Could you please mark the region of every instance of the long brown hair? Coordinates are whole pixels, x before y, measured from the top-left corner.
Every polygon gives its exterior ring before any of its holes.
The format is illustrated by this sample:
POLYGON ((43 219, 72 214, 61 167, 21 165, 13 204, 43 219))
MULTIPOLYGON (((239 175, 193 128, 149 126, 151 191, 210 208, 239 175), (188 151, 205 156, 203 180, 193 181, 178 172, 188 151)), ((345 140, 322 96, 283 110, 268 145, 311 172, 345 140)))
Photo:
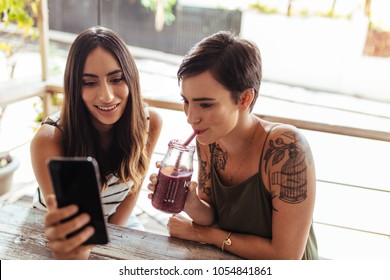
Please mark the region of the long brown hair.
POLYGON ((139 73, 134 60, 125 43, 116 33, 107 28, 97 26, 85 30, 77 36, 70 49, 65 70, 64 81, 64 88, 65 96, 61 114, 61 125, 63 129, 63 147, 65 156, 91 156, 96 158, 99 164, 103 188, 107 187, 108 175, 113 174, 119 177, 119 182, 133 181, 135 187, 139 187, 147 171, 149 160, 146 150, 147 138, 147 122, 144 110, 140 89, 139 73), (110 52, 117 60, 123 72, 124 78, 129 88, 129 95, 125 110, 121 118, 114 124, 112 145, 108 154, 103 152, 97 136, 97 132, 91 121, 91 116, 82 99, 82 76, 85 62, 89 53, 98 46, 110 52))
POLYGON ((240 38, 233 33, 225 31, 221 31, 205 38, 196 44, 185 56, 181 64, 177 73, 178 82, 180 83, 183 77, 197 75, 209 70, 214 78, 228 90, 230 91, 233 101, 237 103, 242 92, 249 88, 253 88, 255 94, 254 99, 250 106, 251 112, 257 99, 259 92, 262 76, 262 65, 260 52, 257 46, 253 42, 240 38))

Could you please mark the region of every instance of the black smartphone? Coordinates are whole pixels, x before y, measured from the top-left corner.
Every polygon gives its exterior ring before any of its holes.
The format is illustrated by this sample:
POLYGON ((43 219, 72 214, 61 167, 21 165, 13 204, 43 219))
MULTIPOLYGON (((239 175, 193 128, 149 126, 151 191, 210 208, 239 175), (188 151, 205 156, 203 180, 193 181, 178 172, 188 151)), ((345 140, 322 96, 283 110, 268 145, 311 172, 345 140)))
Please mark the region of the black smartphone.
MULTIPOLYGON (((78 205, 80 211, 74 216, 84 213, 88 213, 91 218, 91 222, 79 230, 68 235, 67 237, 73 236, 89 225, 94 226, 95 232, 84 244, 107 244, 109 240, 103 213, 100 195, 100 175, 97 161, 91 157, 57 157, 49 160, 48 165, 49 171, 56 196, 57 202, 59 208, 72 204, 78 205)), ((73 219, 73 216, 61 222, 73 219)))

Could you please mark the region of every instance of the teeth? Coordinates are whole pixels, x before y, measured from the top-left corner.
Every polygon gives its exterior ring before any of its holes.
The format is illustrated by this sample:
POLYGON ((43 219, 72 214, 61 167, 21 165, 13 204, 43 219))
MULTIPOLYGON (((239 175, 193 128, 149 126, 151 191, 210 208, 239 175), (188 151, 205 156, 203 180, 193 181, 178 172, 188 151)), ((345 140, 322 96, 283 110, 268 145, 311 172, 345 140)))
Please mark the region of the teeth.
POLYGON ((97 106, 100 110, 107 111, 114 109, 116 107, 117 107, 118 104, 108 107, 97 106))

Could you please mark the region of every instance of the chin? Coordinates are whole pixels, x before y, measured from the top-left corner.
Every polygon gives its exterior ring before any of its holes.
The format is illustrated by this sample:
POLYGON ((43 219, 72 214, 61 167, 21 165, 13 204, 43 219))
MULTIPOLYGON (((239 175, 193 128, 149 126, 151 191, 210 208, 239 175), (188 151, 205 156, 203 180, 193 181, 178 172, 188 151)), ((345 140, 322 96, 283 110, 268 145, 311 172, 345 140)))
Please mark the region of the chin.
POLYGON ((104 125, 111 126, 116 124, 119 120, 120 119, 117 119, 113 120, 103 120, 100 122, 104 125))
POLYGON ((106 127, 110 127, 116 124, 119 120, 120 119, 114 119, 108 120, 110 119, 95 118, 96 124, 98 126, 103 127, 101 128, 106 127))

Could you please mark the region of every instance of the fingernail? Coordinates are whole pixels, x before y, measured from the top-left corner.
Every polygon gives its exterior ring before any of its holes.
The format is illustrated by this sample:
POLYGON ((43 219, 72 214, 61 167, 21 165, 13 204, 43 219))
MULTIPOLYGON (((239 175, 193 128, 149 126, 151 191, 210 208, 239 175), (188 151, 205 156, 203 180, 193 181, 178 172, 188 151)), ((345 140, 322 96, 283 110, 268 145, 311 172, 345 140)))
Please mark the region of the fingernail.
POLYGON ((90 216, 88 214, 84 213, 83 215, 82 213, 82 218, 85 223, 88 223, 90 220, 90 216))
POLYGON ((87 234, 92 235, 94 234, 95 230, 92 226, 90 226, 86 228, 87 234))
POLYGON ((76 205, 71 205, 70 207, 70 211, 73 213, 77 213, 78 209, 78 206, 76 205))

